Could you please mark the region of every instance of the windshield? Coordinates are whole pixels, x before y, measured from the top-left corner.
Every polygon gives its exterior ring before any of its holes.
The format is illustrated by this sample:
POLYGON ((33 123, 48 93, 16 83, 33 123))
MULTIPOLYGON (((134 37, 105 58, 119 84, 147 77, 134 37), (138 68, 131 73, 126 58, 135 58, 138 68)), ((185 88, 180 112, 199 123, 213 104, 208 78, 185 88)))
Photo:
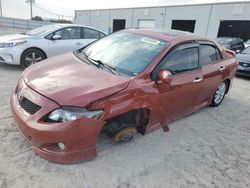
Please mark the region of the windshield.
POLYGON ((62 27, 59 25, 51 24, 53 25, 48 25, 37 28, 26 33, 26 34, 31 35, 39 35, 47 33, 53 30, 62 27))
POLYGON ((229 38, 217 38, 216 41, 220 44, 230 44, 228 43, 232 42, 233 39, 229 38))
POLYGON ((102 39, 83 49, 82 52, 84 55, 91 59, 94 59, 102 62, 114 68, 118 71, 130 75, 136 75, 144 70, 152 61, 166 46, 168 42, 137 34, 126 32, 117 32, 102 39))
POLYGON ((250 39, 245 42, 246 44, 250 44, 250 39))
POLYGON ((250 56, 250 47, 248 47, 244 49, 241 53, 242 54, 249 54, 250 56))

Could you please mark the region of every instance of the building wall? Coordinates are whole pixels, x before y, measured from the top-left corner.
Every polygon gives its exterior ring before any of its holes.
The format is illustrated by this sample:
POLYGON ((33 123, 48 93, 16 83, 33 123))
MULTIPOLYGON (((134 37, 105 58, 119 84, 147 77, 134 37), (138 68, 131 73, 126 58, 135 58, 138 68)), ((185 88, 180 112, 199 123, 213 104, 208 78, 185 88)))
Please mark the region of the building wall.
POLYGON ((113 19, 125 19, 126 21, 126 23, 125 28, 131 28, 132 26, 133 19, 132 21, 133 15, 133 9, 112 9, 114 10, 110 10, 109 25, 109 31, 113 32, 113 19))
POLYGON ((208 24, 208 30, 206 34, 208 36, 212 38, 216 38, 218 33, 220 22, 222 20, 249 20, 250 22, 250 3, 234 3, 230 4, 223 4, 213 5, 212 8, 211 14, 210 21, 208 24))
POLYGON ((107 29, 109 25, 109 10, 95 10, 90 12, 90 18, 89 20, 90 26, 97 28, 106 32, 108 32, 107 29))
POLYGON ((126 19, 126 28, 138 27, 139 20, 155 20, 155 28, 164 28, 167 30, 171 29, 172 20, 196 20, 195 28, 194 33, 202 35, 206 35, 212 38, 216 38, 218 33, 220 22, 222 20, 250 20, 250 2, 245 2, 243 3, 220 3, 214 4, 177 6, 155 7, 137 8, 119 9, 99 10, 100 16, 96 16, 97 10, 79 10, 75 11, 76 19, 76 23, 92 26, 102 30, 109 33, 113 31, 113 19, 126 19))
POLYGON ((92 10, 83 10, 85 11, 77 10, 79 11, 75 11, 75 23, 85 25, 91 26, 90 23, 90 14, 92 10))
POLYGON ((172 20, 196 20, 194 33, 202 35, 205 35, 206 33, 207 28, 207 24, 209 20, 209 16, 211 7, 211 5, 199 5, 197 6, 185 6, 167 7, 166 10, 166 14, 164 28, 169 29, 171 29, 172 24, 172 20))
POLYGON ((164 20, 165 8, 163 7, 158 7, 156 8, 138 8, 134 9, 133 19, 133 23, 132 27, 138 27, 139 21, 140 20, 155 20, 155 27, 158 28, 163 28, 164 24, 164 20))

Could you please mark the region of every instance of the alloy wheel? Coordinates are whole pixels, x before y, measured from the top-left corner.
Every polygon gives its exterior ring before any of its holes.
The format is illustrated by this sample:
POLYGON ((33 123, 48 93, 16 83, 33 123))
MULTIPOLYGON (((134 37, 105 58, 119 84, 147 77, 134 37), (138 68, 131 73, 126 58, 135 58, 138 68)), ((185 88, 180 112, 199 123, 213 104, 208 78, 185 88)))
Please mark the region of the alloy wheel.
POLYGON ((223 99, 226 92, 226 83, 224 82, 222 82, 219 86, 215 94, 214 98, 214 102, 217 104, 219 104, 223 99))
POLYGON ((35 52, 31 52, 27 54, 25 58, 25 63, 27 67, 40 61, 44 59, 43 58, 39 53, 35 52))

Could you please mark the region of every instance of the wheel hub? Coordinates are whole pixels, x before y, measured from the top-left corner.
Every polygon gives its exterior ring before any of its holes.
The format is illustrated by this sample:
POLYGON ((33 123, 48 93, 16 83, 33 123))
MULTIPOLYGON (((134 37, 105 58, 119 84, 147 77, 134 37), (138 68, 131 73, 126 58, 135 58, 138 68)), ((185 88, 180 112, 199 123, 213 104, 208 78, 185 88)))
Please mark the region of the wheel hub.
POLYGON ((224 96, 226 91, 226 85, 223 81, 223 84, 222 82, 217 90, 215 95, 215 99, 214 99, 216 104, 220 103, 224 96))
POLYGON ((128 142, 132 140, 137 133, 137 129, 134 127, 127 127, 129 128, 125 128, 116 133, 114 139, 115 142, 128 142))
POLYGON ((41 55, 35 52, 32 52, 30 53, 26 56, 25 61, 28 66, 32 64, 34 64, 42 60, 42 57, 40 56, 41 55))

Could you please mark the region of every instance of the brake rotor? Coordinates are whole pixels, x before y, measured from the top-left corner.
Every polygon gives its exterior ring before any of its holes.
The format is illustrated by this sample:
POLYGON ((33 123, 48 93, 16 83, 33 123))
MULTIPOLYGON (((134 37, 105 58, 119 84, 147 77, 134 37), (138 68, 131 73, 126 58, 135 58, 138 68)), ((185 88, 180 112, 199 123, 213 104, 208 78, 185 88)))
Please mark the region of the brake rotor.
POLYGON ((116 133, 114 139, 115 142, 128 142, 132 140, 137 133, 138 132, 136 128, 134 127, 127 127, 129 128, 125 128, 116 133))

